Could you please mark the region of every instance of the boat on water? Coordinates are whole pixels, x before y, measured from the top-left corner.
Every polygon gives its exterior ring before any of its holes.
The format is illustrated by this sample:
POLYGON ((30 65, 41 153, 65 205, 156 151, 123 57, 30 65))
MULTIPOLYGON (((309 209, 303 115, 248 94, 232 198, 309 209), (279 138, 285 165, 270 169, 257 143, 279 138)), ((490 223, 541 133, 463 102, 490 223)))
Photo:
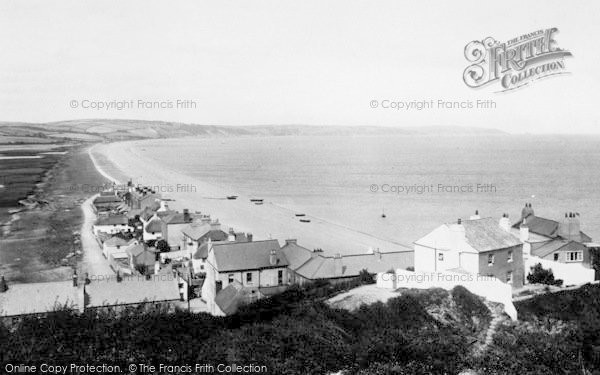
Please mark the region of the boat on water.
POLYGON ((235 195, 232 195, 225 197, 229 200, 234 200, 238 198, 239 197, 235 195))
POLYGON ((255 199, 250 199, 250 201, 255 203, 257 202, 261 202, 262 204, 263 200, 264 199, 259 199, 253 198, 255 199))
POLYGON ((384 211, 382 210, 381 218, 382 216, 382 218, 386 218, 386 215, 384 211))
POLYGON ((309 219, 300 219, 299 221, 303 223, 309 223, 312 221, 309 219))
POLYGON ((294 215, 297 217, 303 217, 306 215, 303 213, 298 213, 294 215))

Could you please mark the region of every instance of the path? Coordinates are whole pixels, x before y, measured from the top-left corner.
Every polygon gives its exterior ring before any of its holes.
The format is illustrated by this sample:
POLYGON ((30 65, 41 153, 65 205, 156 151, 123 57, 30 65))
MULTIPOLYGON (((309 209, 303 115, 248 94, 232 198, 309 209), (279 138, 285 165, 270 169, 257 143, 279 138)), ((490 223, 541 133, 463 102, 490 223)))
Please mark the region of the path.
POLYGON ((96 216, 93 210, 92 203, 97 195, 94 195, 82 203, 81 207, 83 212, 84 220, 81 230, 81 242, 83 253, 83 258, 78 268, 78 273, 81 275, 88 273, 90 277, 106 276, 115 274, 102 254, 102 250, 92 231, 92 227, 95 221, 96 216))
POLYGON ((489 310, 492 316, 492 319, 486 333, 484 341, 477 343, 473 349, 473 356, 480 356, 484 355, 490 345, 493 343, 493 339, 499 325, 504 319, 503 312, 492 306, 488 301, 484 301, 489 310))

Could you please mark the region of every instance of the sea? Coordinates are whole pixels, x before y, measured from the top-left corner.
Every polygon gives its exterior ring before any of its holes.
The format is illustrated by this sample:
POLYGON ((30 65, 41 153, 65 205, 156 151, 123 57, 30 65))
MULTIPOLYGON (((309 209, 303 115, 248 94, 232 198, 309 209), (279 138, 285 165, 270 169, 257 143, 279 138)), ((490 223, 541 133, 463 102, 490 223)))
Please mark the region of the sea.
POLYGON ((531 203, 536 215, 560 221, 567 211, 579 213, 583 232, 600 241, 600 136, 539 135, 441 136, 399 136, 293 136, 205 138, 152 140, 135 146, 141 154, 167 167, 243 195, 263 198, 283 207, 325 219, 336 224, 409 245, 441 224, 468 218, 477 211, 481 217, 499 218, 506 212, 513 223, 519 220, 521 210, 526 203, 531 203))

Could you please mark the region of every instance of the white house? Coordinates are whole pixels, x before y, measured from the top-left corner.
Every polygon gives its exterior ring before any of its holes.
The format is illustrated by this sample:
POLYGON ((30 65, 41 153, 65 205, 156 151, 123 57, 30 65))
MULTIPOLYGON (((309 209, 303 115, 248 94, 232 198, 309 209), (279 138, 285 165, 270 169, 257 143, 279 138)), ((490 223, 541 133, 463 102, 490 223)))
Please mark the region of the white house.
POLYGON ((492 276, 515 287, 522 286, 524 277, 523 254, 523 246, 521 241, 512 235, 508 218, 504 216, 498 221, 492 218, 481 218, 477 213, 468 220, 459 220, 454 223, 443 224, 425 236, 414 242, 414 255, 415 271, 443 271, 466 272, 473 275, 492 276))
POLYGON ((125 252, 128 247, 133 245, 137 245, 138 241, 135 239, 131 239, 127 240, 117 236, 113 236, 102 244, 102 250, 104 257, 108 259, 112 254, 117 253, 125 252))
POLYGON ((111 215, 113 216, 103 217, 99 218, 92 228, 94 234, 97 236, 101 233, 116 234, 122 232, 131 232, 135 229, 129 225, 129 221, 127 217, 123 215, 111 215))

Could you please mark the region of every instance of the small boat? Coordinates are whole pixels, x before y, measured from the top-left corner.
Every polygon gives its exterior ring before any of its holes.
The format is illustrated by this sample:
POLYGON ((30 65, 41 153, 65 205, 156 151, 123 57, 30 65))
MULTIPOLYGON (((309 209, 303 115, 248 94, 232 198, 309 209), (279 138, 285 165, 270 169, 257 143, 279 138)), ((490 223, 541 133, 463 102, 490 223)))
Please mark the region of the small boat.
POLYGON ((229 196, 225 197, 229 200, 234 200, 238 198, 238 196, 234 195, 229 196))
POLYGON ((294 215, 297 217, 303 217, 306 215, 302 213, 298 213, 294 215))
POLYGON ((382 218, 386 218, 385 212, 382 210, 381 218, 382 216, 382 218))
POLYGON ((264 199, 250 199, 250 201, 255 203, 257 202, 261 202, 262 204, 263 200, 264 199))
POLYGON ((309 223, 312 221, 309 219, 301 219, 298 221, 305 223, 309 223))

